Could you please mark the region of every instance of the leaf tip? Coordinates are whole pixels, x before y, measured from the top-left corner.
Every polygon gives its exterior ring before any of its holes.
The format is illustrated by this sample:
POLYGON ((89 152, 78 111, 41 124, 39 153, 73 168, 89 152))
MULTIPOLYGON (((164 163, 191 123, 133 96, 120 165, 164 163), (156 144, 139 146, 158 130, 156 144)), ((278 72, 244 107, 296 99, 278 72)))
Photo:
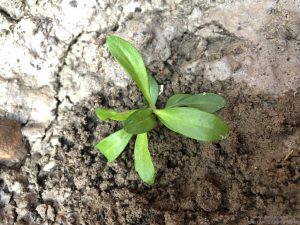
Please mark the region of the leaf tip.
POLYGON ((108 35, 106 38, 106 42, 109 42, 113 40, 116 36, 114 35, 108 35))
POLYGON ((103 108, 96 108, 95 113, 98 119, 103 121, 108 119, 109 118, 106 114, 105 112, 109 111, 108 110, 103 108))
POLYGON ((143 178, 140 176, 143 181, 144 182, 148 185, 153 185, 155 181, 155 173, 156 175, 155 171, 152 176, 145 178, 143 178))
POLYGON ((109 157, 109 156, 105 154, 105 150, 104 152, 100 145, 101 142, 99 143, 95 146, 99 153, 100 151, 101 155, 103 155, 107 161, 109 163, 114 161, 114 159, 109 157))

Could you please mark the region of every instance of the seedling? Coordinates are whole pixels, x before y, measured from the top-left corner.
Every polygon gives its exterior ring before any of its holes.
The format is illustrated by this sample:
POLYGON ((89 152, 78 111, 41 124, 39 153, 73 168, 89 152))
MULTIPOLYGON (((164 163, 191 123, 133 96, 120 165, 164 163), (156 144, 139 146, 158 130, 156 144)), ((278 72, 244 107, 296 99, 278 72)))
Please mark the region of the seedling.
POLYGON ((154 77, 148 74, 142 58, 137 49, 127 41, 117 36, 107 36, 107 46, 112 56, 118 61, 128 74, 134 81, 144 96, 146 108, 140 109, 136 109, 123 112, 117 112, 113 110, 104 108, 96 108, 96 116, 101 120, 106 120, 110 119, 118 121, 123 121, 123 128, 100 141, 95 147, 107 158, 108 162, 114 161, 124 150, 133 136, 137 136, 135 141, 134 154, 134 161, 135 169, 142 180, 148 184, 153 184, 155 179, 155 170, 149 150, 148 145, 148 139, 147 135, 152 129, 156 127, 158 120, 168 128, 175 132, 196 140, 209 142, 221 140, 227 136, 229 129, 222 119, 213 114, 225 106, 225 99, 221 96, 212 93, 190 94, 175 94, 169 98, 164 109, 159 109, 155 106, 158 96, 158 84, 154 77))

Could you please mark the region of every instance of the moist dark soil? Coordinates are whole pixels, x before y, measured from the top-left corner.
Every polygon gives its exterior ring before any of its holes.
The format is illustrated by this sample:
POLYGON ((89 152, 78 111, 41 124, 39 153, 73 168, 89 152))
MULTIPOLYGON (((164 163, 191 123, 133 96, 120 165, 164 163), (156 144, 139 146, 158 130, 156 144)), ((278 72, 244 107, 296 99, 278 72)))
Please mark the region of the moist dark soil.
MULTIPOLYGON (((133 153, 133 139, 123 154, 114 163, 107 163, 104 158, 94 147, 97 142, 120 128, 122 123, 98 121, 94 113, 96 107, 108 107, 120 111, 142 106, 143 99, 133 84, 125 88, 118 88, 109 83, 105 84, 105 90, 81 102, 70 111, 62 112, 57 126, 61 128, 59 145, 53 158, 57 165, 47 176, 41 171, 38 176, 39 193, 31 193, 30 188, 26 189, 29 205, 27 209, 33 217, 19 221, 14 224, 166 224, 171 225, 246 224, 297 224, 299 220, 299 187, 300 163, 299 152, 300 98, 299 93, 288 93, 282 97, 275 98, 267 95, 251 95, 251 90, 244 85, 237 85, 231 80, 212 83, 197 77, 193 81, 170 73, 170 77, 157 75, 160 84, 164 84, 164 91, 159 98, 158 106, 162 107, 169 96, 175 93, 189 93, 208 92, 223 93, 227 100, 227 105, 219 114, 230 126, 230 134, 227 139, 214 143, 198 142, 167 130, 161 124, 149 134, 151 154, 158 172, 155 185, 149 186, 142 183, 134 170, 133 153), (64 197, 60 202, 45 200, 50 193, 64 197), (44 203, 48 207, 43 214, 36 210, 37 205, 44 203)), ((9 215, 2 211, 0 217, 4 224, 12 224, 9 215)), ((33 161, 37 156, 31 156, 33 161)))
MULTIPOLYGON (((72 213, 72 217, 67 216, 70 224, 196 224, 297 224, 299 220, 299 190, 300 160, 299 156, 300 132, 300 94, 291 93, 276 98, 262 94, 258 95, 244 94, 252 91, 244 85, 236 85, 232 80, 212 83, 197 77, 192 81, 179 76, 172 75, 164 77, 158 76, 159 83, 164 84, 165 90, 159 98, 158 106, 162 106, 167 98, 174 93, 195 93, 209 91, 223 94, 227 100, 227 106, 218 114, 232 127, 228 139, 214 143, 206 143, 195 141, 172 132, 160 125, 149 134, 151 152, 157 171, 156 183, 151 186, 143 185, 134 170, 133 155, 133 139, 123 154, 113 163, 107 163, 104 158, 94 147, 95 143, 121 127, 121 123, 97 121, 93 110, 99 106, 112 108, 120 111, 141 106, 137 102, 144 102, 133 84, 123 89, 107 84, 107 92, 102 92, 82 102, 65 114, 65 118, 69 118, 68 124, 63 128, 60 141, 61 147, 57 152, 56 159, 59 165, 52 174, 43 181, 46 189, 52 188, 70 193, 65 204, 66 214, 72 213)), ((67 219, 61 214, 56 214, 56 220, 62 222, 67 219)), ((54 207, 58 212, 62 212, 58 205, 54 207)))

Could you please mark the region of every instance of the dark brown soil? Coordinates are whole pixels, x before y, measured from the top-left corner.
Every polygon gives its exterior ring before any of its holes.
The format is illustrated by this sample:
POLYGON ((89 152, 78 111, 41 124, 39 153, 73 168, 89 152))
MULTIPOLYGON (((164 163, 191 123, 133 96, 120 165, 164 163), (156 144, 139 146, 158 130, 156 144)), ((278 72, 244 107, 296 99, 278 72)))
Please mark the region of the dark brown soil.
MULTIPOLYGON (((150 148, 157 171, 156 183, 152 186, 146 186, 140 181, 134 170, 133 157, 133 141, 117 161, 109 164, 93 147, 98 141, 121 127, 120 123, 98 121, 94 114, 95 108, 99 106, 122 110, 139 107, 138 102, 142 102, 142 98, 132 84, 127 90, 106 85, 106 92, 102 92, 80 103, 70 111, 64 113, 58 126, 62 126, 60 142, 61 146, 53 157, 57 165, 49 174, 38 173, 37 184, 41 193, 32 193, 27 187, 24 191, 28 204, 27 210, 31 213, 31 218, 23 219, 15 224, 52 224, 163 224, 174 225, 243 224, 299 224, 299 177, 300 173, 299 146, 300 98, 299 94, 289 93, 282 97, 275 98, 265 95, 250 95, 251 90, 245 86, 237 85, 231 81, 213 83, 203 80, 199 82, 188 80, 175 74, 164 77, 158 75, 159 82, 165 84, 165 92, 160 96, 158 105, 162 106, 166 98, 175 92, 194 93, 206 91, 222 92, 228 101, 227 107, 219 113, 231 126, 230 136, 221 142, 213 143, 198 142, 173 133, 160 125, 150 133, 150 148), (49 192, 65 197, 59 202, 46 200, 49 192), (37 212, 36 206, 43 203, 48 207, 44 216, 37 212)), ((2 211, 0 217, 4 224, 12 224, 11 216, 2 211)), ((31 156, 33 161, 40 156, 31 156)), ((5 187, 0 182, 0 186, 5 192, 5 187)))
MULTIPOLYGON (((121 124, 113 122, 100 122, 95 118, 94 110, 98 105, 120 110, 138 107, 137 102, 143 101, 134 86, 129 86, 128 89, 106 88, 111 91, 100 93, 81 103, 65 116, 71 120, 62 132, 61 145, 56 158, 60 166, 44 182, 45 186, 64 191, 68 189, 70 195, 65 203, 68 214, 72 212, 73 220, 72 224, 196 224, 297 224, 299 220, 299 177, 300 173, 299 146, 300 98, 299 94, 290 93, 276 99, 266 95, 255 95, 243 94, 247 87, 236 86, 230 79, 224 83, 197 82, 175 75, 163 77, 159 75, 158 80, 165 85, 165 91, 160 98, 160 106, 170 94, 175 92, 194 93, 206 91, 222 92, 228 101, 227 107, 219 113, 230 125, 231 129, 230 135, 227 139, 217 143, 202 143, 183 137, 168 130, 161 125, 150 133, 150 147, 154 162, 158 172, 154 186, 146 186, 138 178, 133 167, 133 142, 115 163, 108 164, 94 147, 95 143, 119 128, 121 124)), ((64 221, 64 215, 57 215, 56 221, 64 221)), ((63 209, 57 208, 58 213, 63 209)))

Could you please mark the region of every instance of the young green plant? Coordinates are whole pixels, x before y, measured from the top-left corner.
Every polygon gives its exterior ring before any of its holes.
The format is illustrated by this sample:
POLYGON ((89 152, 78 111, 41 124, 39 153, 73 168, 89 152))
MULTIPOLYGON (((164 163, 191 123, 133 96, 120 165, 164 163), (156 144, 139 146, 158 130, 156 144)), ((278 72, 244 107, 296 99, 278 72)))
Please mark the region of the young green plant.
POLYGON ((123 121, 123 128, 100 141, 95 147, 107 158, 108 162, 114 161, 124 150, 133 136, 136 136, 134 151, 134 163, 135 169, 142 180, 148 184, 153 184, 155 179, 155 171, 148 145, 148 132, 157 126, 158 120, 168 128, 175 132, 196 140, 210 142, 221 140, 227 136, 229 129, 222 119, 213 114, 225 106, 225 99, 221 96, 212 93, 188 94, 175 94, 169 98, 164 109, 156 109, 156 103, 158 96, 158 84, 154 77, 148 74, 141 55, 135 47, 127 41, 117 36, 107 36, 107 47, 111 54, 120 64, 134 81, 142 93, 146 102, 147 107, 142 109, 135 109, 123 112, 117 112, 113 110, 105 108, 96 108, 96 116, 101 120, 110 120, 123 121))

